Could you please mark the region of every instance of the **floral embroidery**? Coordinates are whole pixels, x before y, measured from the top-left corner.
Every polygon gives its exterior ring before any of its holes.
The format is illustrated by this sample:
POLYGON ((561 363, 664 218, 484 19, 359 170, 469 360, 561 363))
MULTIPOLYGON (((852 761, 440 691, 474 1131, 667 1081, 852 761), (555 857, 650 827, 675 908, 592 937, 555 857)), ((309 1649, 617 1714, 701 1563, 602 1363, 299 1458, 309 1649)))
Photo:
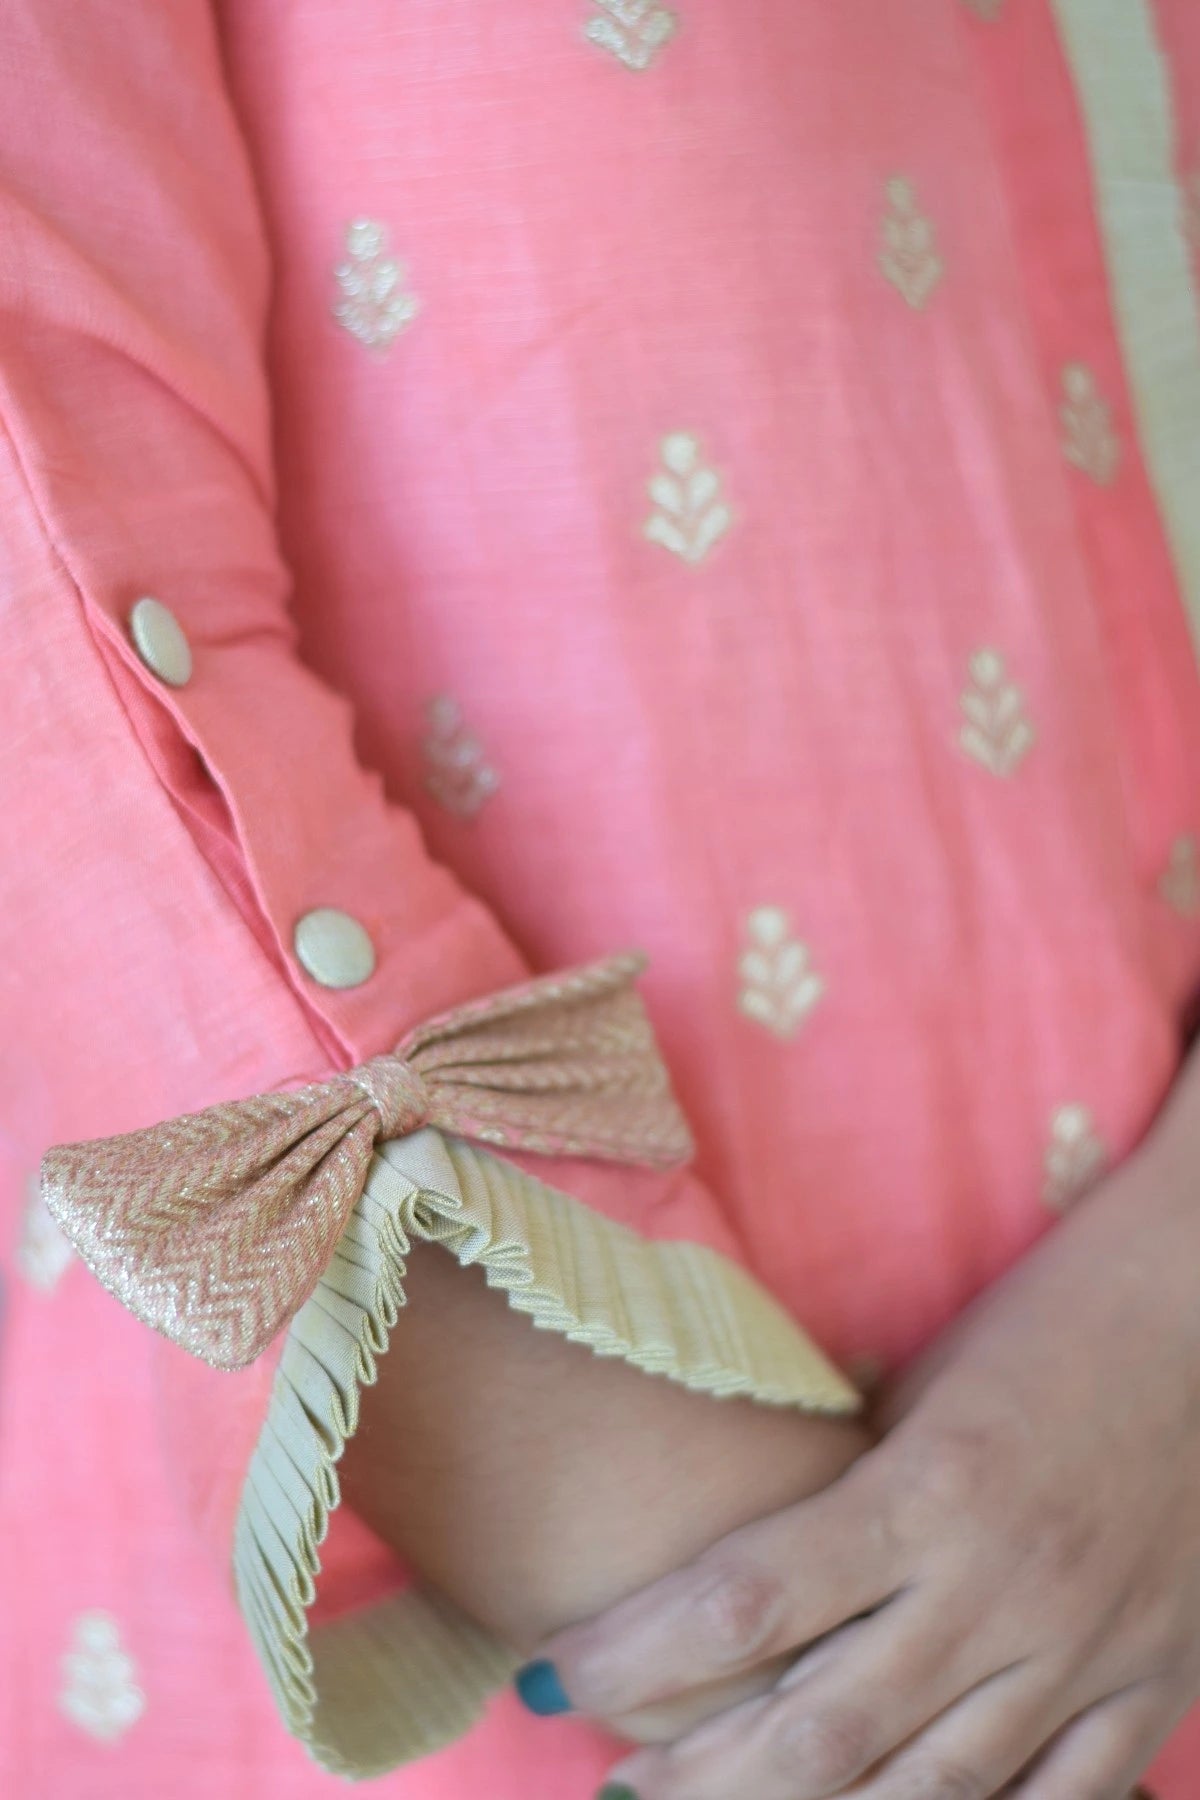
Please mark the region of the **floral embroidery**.
POLYGON ((825 983, 812 967, 808 946, 790 935, 790 921, 786 911, 774 906, 759 906, 749 914, 746 924, 747 943, 738 963, 742 984, 738 1003, 744 1015, 782 1038, 791 1038, 824 995, 825 983))
POLYGON ((377 221, 359 218, 348 227, 346 238, 347 258, 334 270, 340 296, 333 309, 334 317, 357 340, 372 349, 385 350, 418 314, 420 302, 404 285, 406 272, 403 264, 387 255, 388 234, 385 226, 377 221))
POLYGON ((421 743, 426 764, 425 785, 434 798, 448 811, 462 818, 474 817, 499 786, 499 776, 487 760, 481 742, 466 728, 459 706, 450 696, 436 696, 426 707, 428 730, 421 743))
POLYGON ((590 42, 611 53, 628 68, 641 71, 649 67, 661 49, 677 30, 678 22, 675 13, 651 0, 593 0, 597 12, 584 28, 584 36, 590 42))
POLYGON ((1022 689, 1008 681, 1005 660, 993 649, 984 646, 969 659, 970 684, 961 695, 960 703, 965 719, 958 742, 965 753, 994 775, 1005 777, 1013 774, 1036 740, 1036 733, 1025 712, 1022 689))
POLYGON ((1172 843, 1167 864, 1159 880, 1158 889, 1160 897, 1175 910, 1185 916, 1194 916, 1200 909, 1200 858, 1195 837, 1183 834, 1172 843))
POLYGON ((134 1725, 145 1709, 145 1696, 136 1682, 137 1670, 133 1659, 122 1648, 117 1622, 106 1612, 96 1611, 83 1614, 76 1621, 71 1648, 62 1660, 63 1684, 58 1701, 65 1716, 82 1730, 102 1742, 114 1743, 134 1725))
POLYGON ((648 482, 648 491, 656 507, 644 525, 644 536, 688 562, 698 565, 732 524, 732 512, 722 496, 720 476, 702 462, 699 439, 687 432, 675 432, 664 438, 660 447, 662 466, 648 482))
POLYGON ((1050 1140, 1045 1154, 1042 1198, 1045 1205, 1056 1212, 1064 1211, 1099 1179, 1108 1164, 1107 1152, 1096 1131, 1090 1111, 1084 1105, 1068 1104, 1058 1108, 1051 1119, 1050 1140))
POLYGON ((898 291, 910 307, 919 310, 925 307, 942 277, 944 266, 938 252, 933 224, 919 209, 913 185, 907 177, 896 175, 889 180, 886 188, 888 208, 883 221, 879 265, 885 277, 898 291))
POLYGON ((31 1176, 28 1185, 29 1197, 25 1208, 21 1236, 16 1255, 18 1269, 27 1281, 40 1292, 48 1294, 53 1291, 75 1255, 70 1243, 51 1216, 42 1198, 38 1176, 31 1176))
POLYGON ((1115 477, 1120 461, 1120 441, 1112 422, 1111 407, 1100 395, 1093 372, 1082 364, 1071 363, 1062 370, 1063 397, 1059 415, 1063 430, 1062 448, 1065 459, 1099 485, 1109 485, 1115 477))

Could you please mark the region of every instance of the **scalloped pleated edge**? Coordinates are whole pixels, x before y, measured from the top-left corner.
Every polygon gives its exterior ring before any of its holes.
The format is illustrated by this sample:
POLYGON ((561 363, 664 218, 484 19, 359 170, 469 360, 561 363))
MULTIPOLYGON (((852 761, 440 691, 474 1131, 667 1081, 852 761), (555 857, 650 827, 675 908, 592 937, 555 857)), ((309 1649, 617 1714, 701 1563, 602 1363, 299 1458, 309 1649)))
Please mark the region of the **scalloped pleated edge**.
POLYGON ((248 1468, 235 1528, 232 1566, 240 1604, 286 1726, 328 1771, 360 1780, 430 1754, 464 1734, 514 1669, 516 1658, 445 1600, 416 1588, 309 1631, 321 1543, 339 1498, 336 1464, 357 1427, 361 1388, 373 1383, 404 1300, 405 1261, 412 1240, 440 1243, 464 1265, 474 1263, 534 1325, 699 1391, 828 1413, 853 1413, 859 1395, 775 1301, 743 1270, 702 1245, 646 1239, 485 1151, 428 1129, 383 1145, 373 1159, 366 1187, 319 1285, 289 1328, 265 1421, 248 1468))

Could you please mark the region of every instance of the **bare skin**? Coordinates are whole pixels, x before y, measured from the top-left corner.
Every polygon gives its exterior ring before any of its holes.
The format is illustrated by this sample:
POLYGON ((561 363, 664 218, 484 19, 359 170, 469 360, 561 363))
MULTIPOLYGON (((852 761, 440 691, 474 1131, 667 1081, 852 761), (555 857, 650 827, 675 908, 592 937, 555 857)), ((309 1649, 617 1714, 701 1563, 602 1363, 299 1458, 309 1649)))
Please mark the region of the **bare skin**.
MULTIPOLYGON (((826 1486, 866 1449, 869 1439, 860 1424, 700 1395, 534 1328, 473 1270, 463 1270, 440 1248, 420 1247, 409 1265, 409 1300, 341 1468, 347 1501, 429 1581, 524 1655, 551 1632, 613 1604, 739 1526, 826 1486)), ((613 1723, 635 1741, 673 1734, 732 1699, 762 1691, 780 1671, 760 1668, 718 1682, 665 1708, 648 1708, 613 1723)))
POLYGON ((1194 1058, 1150 1140, 946 1337, 885 1403, 882 1441, 823 1493, 741 1528, 594 1622, 560 1633, 543 1646, 578 1708, 605 1716, 670 1703, 784 1657, 794 1665, 775 1689, 625 1761, 611 1778, 647 1800, 819 1800, 842 1794, 861 1800, 991 1800, 1123 1800, 1200 1690, 1200 1067, 1194 1058))

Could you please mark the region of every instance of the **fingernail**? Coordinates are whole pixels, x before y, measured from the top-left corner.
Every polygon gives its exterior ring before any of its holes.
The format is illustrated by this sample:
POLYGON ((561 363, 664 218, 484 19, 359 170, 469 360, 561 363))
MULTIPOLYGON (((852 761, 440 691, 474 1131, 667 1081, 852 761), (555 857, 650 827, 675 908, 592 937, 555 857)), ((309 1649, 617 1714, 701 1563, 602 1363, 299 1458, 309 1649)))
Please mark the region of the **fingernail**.
POLYGON ((638 1800, 638 1796, 632 1788, 625 1784, 607 1784, 597 1795, 596 1800, 638 1800))
POLYGON ((550 1660, 538 1660, 525 1665, 515 1676, 515 1686, 518 1697, 528 1710, 538 1716, 553 1716, 569 1712, 573 1709, 554 1665, 550 1660))

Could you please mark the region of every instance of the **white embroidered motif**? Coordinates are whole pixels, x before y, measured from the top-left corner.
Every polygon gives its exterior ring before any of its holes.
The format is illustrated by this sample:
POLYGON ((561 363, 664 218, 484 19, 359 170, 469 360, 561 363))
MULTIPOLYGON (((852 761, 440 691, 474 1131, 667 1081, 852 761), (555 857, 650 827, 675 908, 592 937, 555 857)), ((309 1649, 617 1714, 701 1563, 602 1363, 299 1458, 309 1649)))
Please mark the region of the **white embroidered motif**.
POLYGON ((71 1647, 62 1661, 63 1683, 58 1701, 63 1714, 82 1730, 101 1742, 114 1743, 134 1725, 145 1709, 145 1697, 137 1683, 137 1668, 132 1658, 122 1648, 117 1622, 106 1612, 96 1611, 83 1614, 76 1621, 71 1647))
POLYGON ((420 304, 416 296, 405 288, 405 265, 386 254, 388 241, 386 226, 377 221, 359 218, 349 225, 346 236, 347 258, 334 270, 340 296, 333 309, 334 317, 356 339, 371 349, 386 350, 417 315, 420 304))
POLYGON ((1064 1211, 1096 1182, 1104 1172, 1108 1161, 1106 1149, 1097 1132, 1090 1111, 1081 1104, 1067 1104, 1058 1108, 1052 1116, 1049 1142, 1045 1153, 1042 1198, 1046 1207, 1059 1212, 1064 1211))
POLYGON ((660 446, 662 466, 648 482, 648 492, 656 507, 643 526, 645 537, 693 565, 701 562, 732 524, 732 513, 722 495, 720 476, 702 462, 699 439, 686 431, 666 435, 660 446))
POLYGON ((1036 740, 1036 733, 1025 712, 1023 695, 1019 687, 1008 681, 1005 660, 993 649, 985 647, 974 653, 969 663, 970 683, 959 698, 965 721, 960 730, 959 743, 964 752, 994 775, 1006 777, 1015 771, 1036 740))
POLYGON ((47 1294, 53 1291, 74 1256, 70 1242, 52 1218, 42 1199, 38 1176, 30 1176, 28 1184, 28 1198, 23 1217, 21 1236, 16 1255, 17 1267, 25 1279, 38 1291, 47 1294))
POLYGON ((742 984, 738 1004, 744 1015, 782 1038, 791 1038, 824 995, 825 983, 812 967, 808 946, 791 936, 789 916, 782 908, 762 905, 751 912, 746 921, 747 947, 743 950, 738 965, 742 984))
POLYGON ((1093 372, 1082 364, 1071 363, 1062 370, 1063 398, 1059 413, 1063 431, 1062 448, 1065 459, 1099 485, 1109 485, 1115 477, 1120 463, 1120 441, 1112 422, 1111 407, 1100 395, 1093 372))
POLYGON ((675 33, 678 23, 676 14, 652 0, 592 0, 598 11, 584 28, 584 36, 590 42, 611 53, 628 68, 640 71, 649 67, 660 50, 675 33))
POLYGON ((942 277, 944 266, 938 253, 934 225, 919 209, 913 185, 907 177, 896 175, 887 182, 888 209, 883 220, 879 265, 885 277, 898 291, 910 307, 918 311, 925 307, 942 277))
POLYGON ((457 703, 450 697, 444 695, 433 698, 426 707, 428 730, 422 741, 422 749, 426 765, 425 784, 428 790, 447 811, 464 818, 474 817, 499 786, 499 776, 487 760, 481 742, 466 727, 457 703))
POLYGON ((1200 912, 1200 858, 1195 837, 1183 834, 1172 843, 1167 863, 1158 883, 1158 891, 1161 898, 1182 916, 1191 917, 1200 912))

